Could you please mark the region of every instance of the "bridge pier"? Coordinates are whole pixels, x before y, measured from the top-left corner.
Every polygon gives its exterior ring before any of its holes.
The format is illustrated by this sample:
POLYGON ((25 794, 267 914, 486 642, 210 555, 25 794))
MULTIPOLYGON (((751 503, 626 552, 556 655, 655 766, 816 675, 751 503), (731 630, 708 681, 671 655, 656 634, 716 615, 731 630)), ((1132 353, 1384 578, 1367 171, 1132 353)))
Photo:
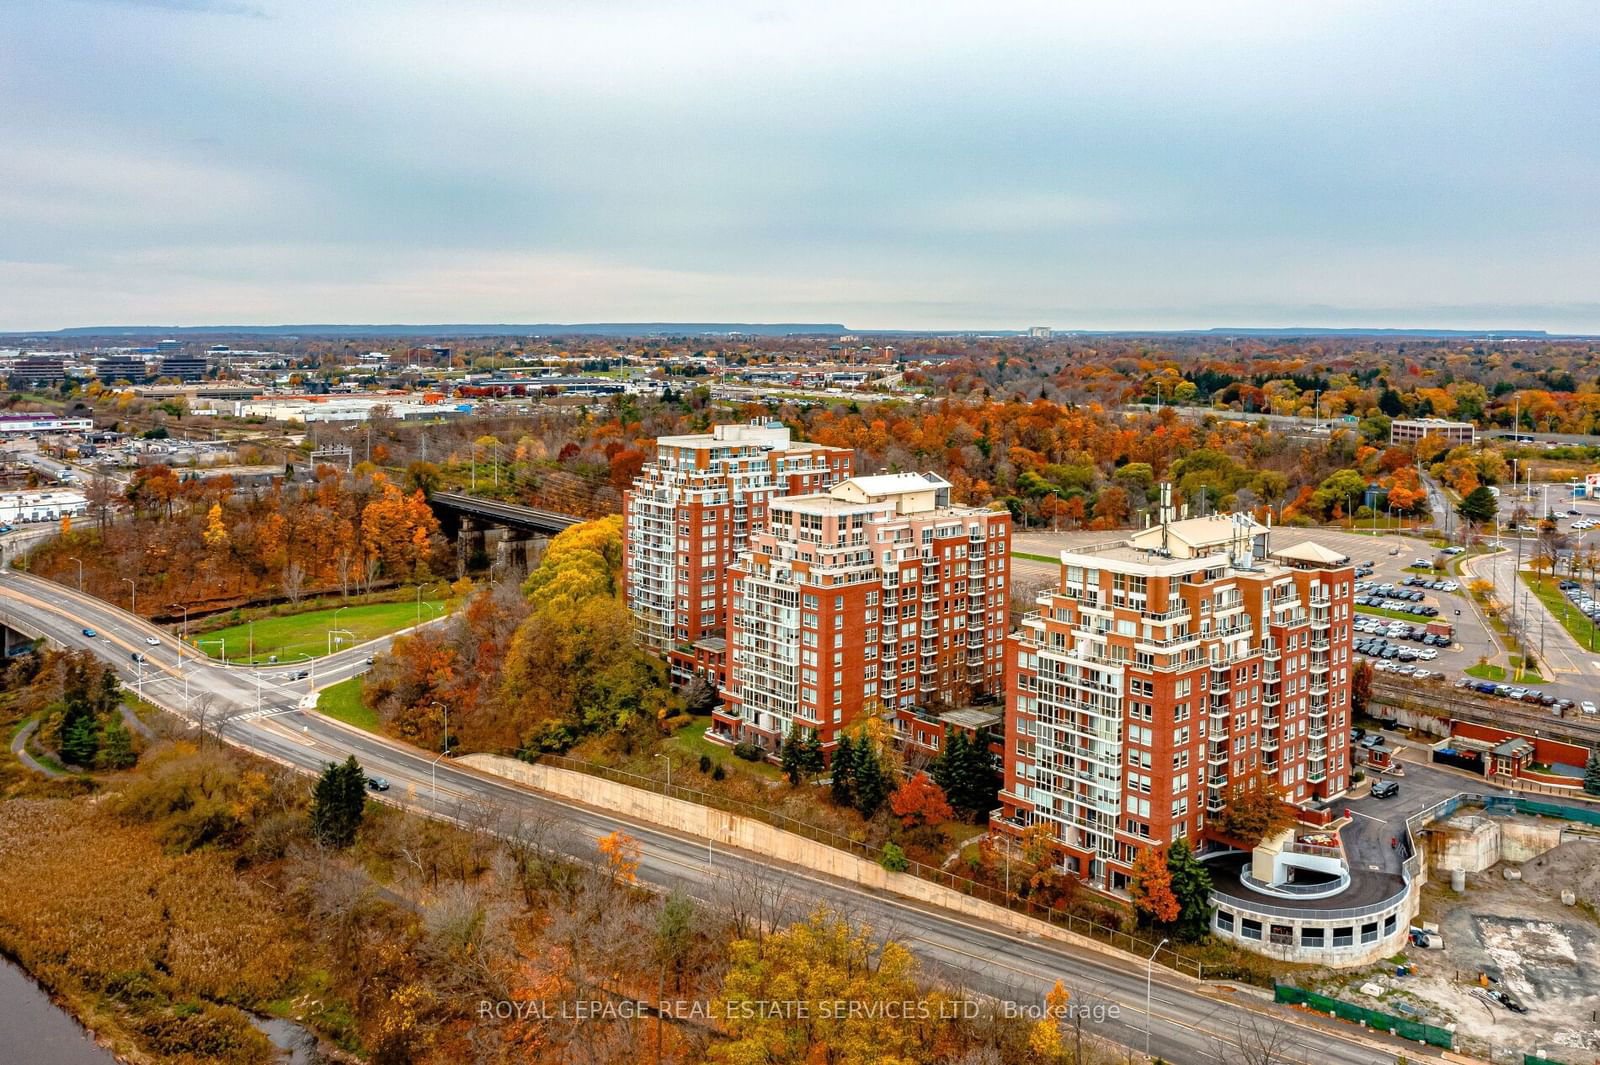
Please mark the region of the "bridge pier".
POLYGON ((34 637, 13 628, 8 624, 0 624, 0 659, 8 659, 15 655, 25 654, 33 649, 35 641, 34 637))

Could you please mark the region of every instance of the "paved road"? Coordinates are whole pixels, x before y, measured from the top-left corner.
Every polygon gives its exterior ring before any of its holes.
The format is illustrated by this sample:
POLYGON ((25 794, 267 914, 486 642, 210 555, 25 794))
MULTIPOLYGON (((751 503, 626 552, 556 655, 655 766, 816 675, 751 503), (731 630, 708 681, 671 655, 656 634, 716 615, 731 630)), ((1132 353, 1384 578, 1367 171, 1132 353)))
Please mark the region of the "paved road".
MULTIPOLYGON (((553 799, 385 738, 295 708, 310 690, 362 672, 371 644, 315 662, 316 675, 309 682, 287 682, 270 671, 221 666, 184 653, 181 670, 178 651, 162 631, 119 609, 27 575, 0 571, 0 607, 13 621, 68 647, 93 649, 133 684, 137 680, 132 651, 147 653, 152 661, 142 680, 145 697, 194 722, 201 718, 230 742, 309 773, 353 753, 369 772, 387 777, 394 787, 385 798, 437 816, 462 818, 485 810, 558 820, 571 829, 576 852, 593 856, 593 839, 623 829, 643 844, 639 876, 655 886, 678 886, 707 898, 737 881, 782 882, 797 915, 820 901, 905 941, 929 966, 978 992, 1034 1005, 1058 977, 1075 990, 1075 1002, 1115 1006, 1119 1015, 1094 1026, 1094 1032, 1130 1047, 1143 1047, 1146 1027, 1144 965, 1006 932, 895 897, 882 896, 796 869, 778 869, 770 857, 723 849, 708 857, 706 842, 553 799), (256 713, 257 680, 263 681, 262 712, 256 713), (147 635, 164 640, 159 648, 145 644, 147 635), (98 631, 92 639, 81 634, 85 625, 98 631)), ((1292 1048, 1281 1060, 1332 1065, 1390 1065, 1401 1052, 1416 1059, 1418 1048, 1273 1006, 1244 991, 1220 991, 1158 970, 1152 985, 1149 1030, 1152 1053, 1186 1064, 1238 1059, 1238 1052, 1218 1053, 1254 1027, 1282 1025, 1292 1048)))
POLYGON ((55 778, 64 778, 67 774, 46 767, 31 755, 26 749, 28 741, 38 726, 38 721, 32 721, 18 731, 11 742, 10 751, 27 768, 48 777, 55 778))

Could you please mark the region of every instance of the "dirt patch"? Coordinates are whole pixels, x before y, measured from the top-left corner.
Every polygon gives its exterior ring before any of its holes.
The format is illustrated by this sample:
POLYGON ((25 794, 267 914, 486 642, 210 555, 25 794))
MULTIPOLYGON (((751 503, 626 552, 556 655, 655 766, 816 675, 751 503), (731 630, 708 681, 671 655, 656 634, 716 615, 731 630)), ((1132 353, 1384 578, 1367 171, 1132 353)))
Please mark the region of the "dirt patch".
POLYGON ((1600 909, 1600 840, 1585 838, 1566 842, 1520 866, 1524 883, 1545 895, 1556 897, 1563 890, 1574 890, 1578 901, 1593 910, 1600 909))
POLYGON ((1500 866, 1469 878, 1466 894, 1456 895, 1445 882, 1434 881, 1425 888, 1419 921, 1436 922, 1444 936, 1444 950, 1412 948, 1381 964, 1363 970, 1327 974, 1317 985, 1322 992, 1397 1015, 1457 1029, 1457 1050, 1492 1062, 1520 1062, 1522 1054, 1543 1051, 1545 1057, 1571 1065, 1600 1065, 1600 953, 1600 933, 1590 909, 1563 905, 1555 895, 1575 878, 1558 873, 1570 864, 1575 874, 1584 853, 1600 858, 1600 848, 1575 849, 1545 864, 1552 879, 1539 885, 1504 880, 1500 866), (1527 1013, 1515 1013, 1491 997, 1494 990, 1504 990, 1526 1007, 1527 1013))

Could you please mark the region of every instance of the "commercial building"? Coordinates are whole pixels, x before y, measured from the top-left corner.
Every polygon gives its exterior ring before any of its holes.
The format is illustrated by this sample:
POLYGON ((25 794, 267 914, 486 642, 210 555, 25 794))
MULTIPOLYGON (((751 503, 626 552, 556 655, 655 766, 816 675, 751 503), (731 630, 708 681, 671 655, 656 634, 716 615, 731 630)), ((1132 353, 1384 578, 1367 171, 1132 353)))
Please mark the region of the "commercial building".
POLYGON ((174 379, 182 381, 199 381, 204 378, 207 367, 205 356, 188 356, 174 353, 165 355, 161 360, 155 375, 158 379, 174 379))
POLYGON ((1001 689, 1009 575, 1009 513, 950 505, 948 482, 930 473, 847 478, 827 491, 771 500, 766 527, 751 533, 750 546, 729 569, 733 595, 728 632, 728 682, 708 736, 727 742, 751 742, 772 749, 796 726, 816 732, 825 749, 865 711, 881 709, 890 720, 905 706, 939 704, 958 707, 1001 689))
POLYGON ((1452 445, 1473 445, 1476 441, 1476 427, 1471 423, 1435 418, 1397 419, 1391 422, 1391 445, 1412 444, 1429 435, 1442 437, 1452 445))
POLYGON ((81 493, 70 491, 45 490, 38 491, 0 492, 0 521, 8 524, 51 520, 83 514, 87 507, 86 497, 81 493))
POLYGON ((91 432, 94 426, 92 418, 71 418, 45 414, 9 414, 0 416, 0 436, 21 436, 26 435, 71 432, 91 432))
POLYGON ((1287 803, 1303 805, 1344 792, 1348 785, 1353 570, 1348 560, 1316 544, 1303 543, 1269 554, 1267 529, 1246 516, 1214 516, 1159 524, 1123 539, 1062 554, 1060 588, 1044 595, 1010 642, 1003 831, 1046 822, 1058 841, 1065 870, 1109 890, 1123 890, 1140 851, 1183 838, 1200 845, 1235 787, 1260 774, 1278 779, 1287 803))
POLYGON ((127 381, 133 384, 143 383, 148 375, 148 369, 144 360, 138 356, 122 354, 107 356, 95 360, 95 375, 103 383, 114 383, 120 381, 127 381))
POLYGON ((231 414, 243 418, 262 418, 274 421, 298 421, 305 424, 316 422, 359 422, 368 420, 376 410, 396 419, 448 417, 469 412, 472 405, 441 402, 442 394, 393 392, 356 396, 311 395, 263 396, 231 403, 231 414))
POLYGON ((710 433, 659 438, 654 461, 647 462, 624 497, 624 578, 627 598, 640 642, 667 657, 679 683, 698 670, 704 672, 722 649, 707 650, 696 666, 696 642, 724 637, 728 619, 728 567, 766 521, 768 504, 772 497, 823 490, 852 474, 853 451, 791 440, 790 430, 778 423, 718 424, 710 433))
POLYGON ((65 367, 64 360, 61 356, 29 355, 16 360, 11 371, 11 377, 24 385, 59 385, 65 380, 65 367))

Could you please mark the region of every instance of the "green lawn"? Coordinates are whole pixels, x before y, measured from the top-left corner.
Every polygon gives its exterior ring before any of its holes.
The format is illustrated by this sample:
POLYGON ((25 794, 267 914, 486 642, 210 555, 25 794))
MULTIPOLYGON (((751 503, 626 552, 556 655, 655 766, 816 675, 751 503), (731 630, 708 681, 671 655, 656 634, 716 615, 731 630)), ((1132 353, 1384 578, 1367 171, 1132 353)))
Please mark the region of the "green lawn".
MULTIPOLYGON (((682 768, 686 760, 697 770, 700 755, 708 755, 714 763, 721 763, 727 772, 745 772, 770 780, 780 779, 782 774, 779 768, 766 762, 748 762, 733 755, 731 748, 714 743, 704 738, 710 723, 708 719, 694 719, 689 725, 675 731, 665 742, 665 748, 682 756, 674 760, 675 767, 682 768)), ((690 779, 680 774, 681 781, 690 779)), ((695 786, 691 782, 685 786, 695 786)))
POLYGON ((1571 605, 1557 586, 1557 579, 1546 576, 1537 579, 1530 571, 1523 570, 1522 575, 1524 583, 1585 650, 1600 647, 1600 633, 1588 617, 1571 605))
MULTIPOLYGON (((418 616, 415 600, 318 610, 292 615, 264 617, 254 621, 254 659, 247 658, 250 641, 250 625, 240 624, 198 635, 193 642, 205 641, 200 649, 213 658, 222 658, 224 648, 228 660, 236 662, 265 662, 272 655, 282 662, 303 657, 320 657, 328 652, 328 631, 333 627, 336 613, 338 629, 348 630, 343 647, 380 637, 415 624, 418 616)), ((438 599, 424 599, 421 616, 424 621, 437 616, 444 603, 438 599)))
POLYGON ((1012 551, 1010 556, 1028 560, 1050 564, 1059 564, 1060 560, 1059 556, 1052 556, 1029 553, 1017 551, 1012 551))
POLYGON ((330 686, 319 693, 317 710, 325 715, 368 731, 377 732, 380 728, 376 713, 365 706, 361 701, 362 677, 356 676, 330 686))
MULTIPOLYGON (((1467 675, 1483 680, 1495 682, 1508 682, 1508 670, 1501 666, 1490 664, 1477 664, 1464 670, 1467 675)), ((1544 678, 1536 672, 1520 669, 1522 662, 1521 656, 1512 656, 1513 669, 1509 678, 1510 683, 1544 683, 1544 678)))

